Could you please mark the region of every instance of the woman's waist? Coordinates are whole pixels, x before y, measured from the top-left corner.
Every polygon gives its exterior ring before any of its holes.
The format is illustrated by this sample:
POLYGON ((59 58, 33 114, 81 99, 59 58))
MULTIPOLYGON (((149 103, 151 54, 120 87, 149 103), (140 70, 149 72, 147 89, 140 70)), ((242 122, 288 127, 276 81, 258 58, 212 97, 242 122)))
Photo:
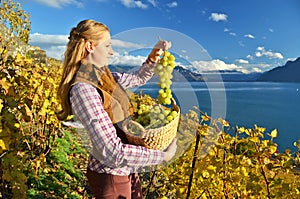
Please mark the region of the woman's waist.
POLYGON ((92 171, 99 173, 106 173, 114 175, 127 176, 131 173, 131 169, 125 166, 125 167, 112 168, 102 163, 92 155, 90 155, 88 163, 88 169, 90 169, 92 171))

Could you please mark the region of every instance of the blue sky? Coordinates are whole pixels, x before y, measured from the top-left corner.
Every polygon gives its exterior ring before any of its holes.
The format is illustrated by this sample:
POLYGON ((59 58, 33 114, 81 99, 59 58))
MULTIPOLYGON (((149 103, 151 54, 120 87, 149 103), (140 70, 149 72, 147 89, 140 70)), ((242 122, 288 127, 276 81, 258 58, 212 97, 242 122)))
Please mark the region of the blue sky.
POLYGON ((159 37, 172 42, 173 46, 170 50, 178 55, 178 63, 197 71, 222 70, 237 70, 243 72, 262 72, 284 64, 289 60, 293 60, 300 56, 300 0, 294 0, 171 0, 142 0, 136 1, 130 0, 22 0, 20 2, 23 9, 30 13, 32 23, 30 41, 32 45, 39 46, 47 52, 48 56, 61 59, 64 51, 70 29, 83 19, 94 19, 105 24, 110 28, 113 41, 113 46, 116 52, 113 62, 126 64, 139 65, 144 58, 150 47, 155 44, 159 37))

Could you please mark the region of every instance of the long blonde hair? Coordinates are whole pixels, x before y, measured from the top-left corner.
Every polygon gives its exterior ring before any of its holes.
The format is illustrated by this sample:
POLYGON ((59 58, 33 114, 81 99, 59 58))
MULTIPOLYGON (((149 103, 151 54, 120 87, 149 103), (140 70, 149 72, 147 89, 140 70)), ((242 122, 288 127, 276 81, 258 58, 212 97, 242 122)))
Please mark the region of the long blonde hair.
POLYGON ((58 88, 58 97, 61 102, 62 110, 57 113, 58 119, 65 120, 68 116, 72 114, 71 108, 69 100, 69 94, 70 88, 74 80, 74 78, 83 60, 88 54, 88 52, 85 47, 86 42, 89 41, 96 43, 102 38, 104 33, 108 31, 109 33, 109 30, 107 26, 101 23, 94 20, 83 20, 77 24, 77 27, 73 27, 70 32, 69 41, 64 56, 63 68, 63 72, 60 84, 58 88))

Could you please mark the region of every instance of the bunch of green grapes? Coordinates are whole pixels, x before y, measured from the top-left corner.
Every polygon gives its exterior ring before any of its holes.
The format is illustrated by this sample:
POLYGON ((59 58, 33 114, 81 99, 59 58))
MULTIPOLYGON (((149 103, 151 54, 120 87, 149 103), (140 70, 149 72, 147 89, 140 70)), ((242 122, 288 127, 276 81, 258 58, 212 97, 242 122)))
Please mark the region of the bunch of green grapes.
POLYGON ((168 105, 171 104, 172 94, 170 87, 172 83, 172 79, 173 77, 172 73, 174 68, 175 68, 175 57, 169 51, 165 51, 162 53, 162 57, 160 61, 157 65, 155 69, 155 74, 156 74, 160 77, 158 85, 160 88, 158 92, 158 96, 157 98, 159 103, 168 105))
POLYGON ((146 94, 142 94, 142 91, 140 94, 136 94, 136 93, 131 95, 130 100, 133 107, 134 117, 133 115, 133 120, 139 123, 144 126, 148 124, 150 120, 151 119, 147 116, 154 105, 158 103, 150 96, 146 94))
POLYGON ((155 105, 150 109, 140 114, 139 115, 139 111, 133 118, 133 120, 141 124, 145 129, 154 128, 158 128, 167 124, 171 122, 177 115, 178 114, 177 111, 171 109, 157 104, 158 105, 155 105))
POLYGON ((177 111, 171 109, 160 105, 156 105, 150 110, 148 115, 150 120, 148 125, 145 126, 145 129, 150 128, 157 128, 165 125, 169 123, 175 118, 176 118, 178 114, 177 111))

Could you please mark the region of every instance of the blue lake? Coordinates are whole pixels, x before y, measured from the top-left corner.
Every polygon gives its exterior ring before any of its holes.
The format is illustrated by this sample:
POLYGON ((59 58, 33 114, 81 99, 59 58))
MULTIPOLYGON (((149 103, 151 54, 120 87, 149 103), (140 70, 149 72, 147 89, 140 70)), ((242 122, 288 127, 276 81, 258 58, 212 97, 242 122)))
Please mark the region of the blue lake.
MULTIPOLYGON (((281 83, 259 82, 215 82, 211 83, 199 82, 174 82, 172 86, 173 95, 184 113, 194 106, 198 106, 203 111, 215 118, 221 117, 227 120, 231 126, 242 126, 252 128, 255 124, 261 127, 265 127, 269 133, 276 128, 278 132, 278 137, 274 140, 278 145, 281 152, 288 148, 293 151, 296 149, 292 144, 300 138, 300 83, 281 83)), ((154 84, 150 83, 141 87, 143 92, 156 97, 158 87, 154 84)))

